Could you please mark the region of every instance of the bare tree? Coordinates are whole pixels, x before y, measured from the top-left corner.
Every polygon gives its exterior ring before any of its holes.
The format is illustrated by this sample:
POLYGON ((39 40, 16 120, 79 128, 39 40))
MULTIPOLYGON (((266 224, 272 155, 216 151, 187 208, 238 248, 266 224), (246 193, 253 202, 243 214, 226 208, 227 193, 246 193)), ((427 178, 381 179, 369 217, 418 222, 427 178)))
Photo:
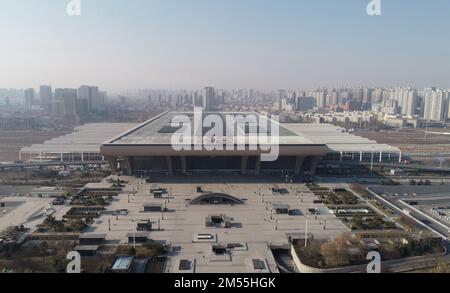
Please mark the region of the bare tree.
POLYGON ((333 240, 327 241, 320 247, 320 252, 327 266, 334 267, 342 266, 348 264, 349 260, 347 249, 347 243, 348 239, 347 235, 343 235, 333 240))

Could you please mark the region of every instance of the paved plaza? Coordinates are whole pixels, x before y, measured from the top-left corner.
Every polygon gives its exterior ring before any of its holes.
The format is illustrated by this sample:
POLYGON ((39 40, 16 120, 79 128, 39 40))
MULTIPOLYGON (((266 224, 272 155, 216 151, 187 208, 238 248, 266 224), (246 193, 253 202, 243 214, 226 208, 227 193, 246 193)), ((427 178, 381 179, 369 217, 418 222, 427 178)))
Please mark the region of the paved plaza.
POLYGON ((317 199, 304 184, 266 184, 256 183, 208 184, 146 183, 141 179, 130 177, 120 177, 127 182, 126 187, 113 204, 107 207, 108 212, 101 216, 89 229, 89 233, 106 234, 106 240, 112 244, 128 243, 127 234, 133 233, 134 221, 143 220, 150 220, 154 226, 149 235, 150 239, 164 243, 171 244, 173 249, 166 268, 167 272, 178 272, 180 260, 189 260, 193 265, 192 272, 260 272, 254 270, 252 260, 257 259, 267 263, 265 271, 278 272, 270 247, 286 247, 289 243, 289 236, 303 240, 307 221, 308 237, 326 239, 335 237, 349 230, 322 204, 313 202, 317 199), (230 195, 242 200, 245 204, 213 205, 192 205, 190 201, 206 193, 220 193, 230 195), (223 215, 231 218, 231 228, 216 228, 206 227, 205 220, 209 215, 223 215), (212 250, 213 245, 225 245, 230 244, 242 244, 237 248, 233 249, 231 254, 215 255, 212 250), (143 204, 156 204, 168 210, 165 212, 143 212, 143 204), (272 209, 273 204, 283 206, 288 205, 293 214, 276 214, 272 209), (157 199, 148 191, 158 188, 166 188, 169 194, 163 198, 157 199), (196 241, 198 234, 211 234, 215 238, 208 242, 196 241), (112 215, 113 211, 124 209, 129 211, 128 215, 112 215), (285 194, 273 193, 272 188, 284 189, 289 192, 285 194), (320 215, 311 215, 310 209, 320 210, 320 215), (197 192, 197 186, 201 186, 202 192, 197 192))
MULTIPOLYGON (((37 216, 40 213, 52 203, 52 199, 41 198, 23 197, 3 197, 0 201, 5 204, 5 208, 0 208, 0 232, 4 230, 9 227, 24 225, 26 228, 30 228, 31 230, 35 230, 37 225, 41 223, 45 218, 37 216), (36 218, 33 217, 35 214, 36 218)), ((59 206, 55 208, 60 209, 59 206)))

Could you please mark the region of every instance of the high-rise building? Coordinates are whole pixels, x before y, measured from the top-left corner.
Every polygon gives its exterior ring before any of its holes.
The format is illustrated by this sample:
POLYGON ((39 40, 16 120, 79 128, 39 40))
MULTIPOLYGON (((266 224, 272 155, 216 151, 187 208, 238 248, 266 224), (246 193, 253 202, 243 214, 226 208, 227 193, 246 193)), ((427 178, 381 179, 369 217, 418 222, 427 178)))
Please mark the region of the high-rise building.
POLYGON ((204 93, 202 106, 205 111, 209 111, 213 110, 215 98, 215 89, 212 87, 205 87, 205 93, 204 93))
POLYGON ((31 111, 34 104, 35 92, 36 91, 32 88, 29 88, 25 90, 25 103, 26 109, 29 113, 31 111))
POLYGON ((282 112, 283 108, 283 100, 287 95, 287 94, 286 90, 282 89, 279 89, 278 92, 278 111, 281 112, 282 112))
POLYGON ((60 88, 56 88, 54 92, 54 98, 52 114, 56 116, 62 116, 63 114, 63 109, 64 103, 63 99, 64 89, 60 88))
POLYGON ((418 94, 416 90, 412 90, 407 93, 402 105, 402 114, 409 116, 413 116, 417 114, 418 100, 418 94))
POLYGON ((51 86, 45 85, 41 85, 39 95, 40 93, 40 103, 42 108, 48 113, 50 113, 52 110, 53 98, 53 94, 51 86))
POLYGON ((351 92, 352 92, 352 99, 356 101, 362 101, 363 99, 363 90, 360 88, 353 88, 351 92))
POLYGON ((415 116, 418 104, 418 95, 417 90, 410 88, 396 88, 391 91, 391 95, 390 99, 397 101, 397 104, 399 109, 399 113, 403 115, 411 116, 415 116))
POLYGON ((426 88, 423 93, 424 97, 424 119, 432 121, 442 122, 446 120, 448 115, 449 100, 449 93, 446 91, 439 90, 431 88, 426 88))
POLYGON ((395 115, 399 113, 398 104, 398 103, 396 100, 392 99, 386 99, 388 100, 383 100, 382 105, 383 113, 391 115, 395 115))
POLYGON ((216 94, 216 104, 219 105, 225 105, 225 90, 221 90, 220 92, 216 94))
POLYGON ((373 91, 372 96, 372 102, 375 103, 381 103, 383 99, 383 89, 381 88, 377 88, 373 91))
POLYGON ((326 103, 325 99, 326 97, 326 93, 323 91, 319 90, 311 93, 311 96, 314 97, 315 101, 315 106, 319 108, 324 108, 326 107, 326 103))
POLYGON ((63 94, 63 106, 64 104, 63 111, 63 115, 67 117, 74 116, 78 115, 77 114, 77 90, 75 89, 66 89, 64 93, 63 94))
POLYGON ((198 107, 202 107, 203 105, 202 95, 199 95, 199 94, 196 90, 193 94, 193 96, 194 106, 198 107))
POLYGON ((53 111, 54 115, 64 117, 68 117, 72 119, 74 117, 78 117, 78 113, 77 111, 78 107, 77 96, 78 89, 62 88, 55 89, 54 101, 54 105, 55 111, 53 111))
POLYGON ((339 99, 340 95, 339 91, 335 90, 334 90, 328 95, 329 97, 329 106, 335 106, 339 104, 339 99))
POLYGON ((104 110, 104 108, 106 97, 106 92, 101 92, 97 86, 92 86, 82 85, 78 90, 78 98, 79 100, 83 100, 80 104, 85 105, 87 100, 88 108, 88 112, 96 111, 100 111, 104 110))
POLYGON ((99 89, 97 86, 91 86, 89 89, 89 94, 90 98, 89 100, 89 104, 91 111, 97 111, 102 109, 102 107, 99 89))
POLYGON ((447 94, 447 106, 448 110, 447 111, 447 119, 450 119, 450 89, 448 89, 446 90, 447 94))
POLYGON ((84 108, 86 109, 81 109, 82 111, 83 112, 87 112, 81 114, 86 114, 91 111, 90 100, 90 87, 88 86, 82 85, 78 90, 78 96, 79 104, 84 106, 80 108, 84 108))
POLYGON ((99 91, 98 98, 98 110, 101 111, 105 110, 105 106, 107 99, 107 92, 105 91, 99 91))
POLYGON ((83 116, 88 115, 89 113, 89 100, 87 99, 77 99, 77 111, 78 115, 83 116))
POLYGON ((369 88, 363 88, 362 91, 362 102, 365 103, 371 103, 372 101, 372 97, 373 89, 369 88))
POLYGON ((313 109, 315 105, 315 101, 314 97, 296 97, 295 100, 295 105, 296 111, 308 111, 313 109))

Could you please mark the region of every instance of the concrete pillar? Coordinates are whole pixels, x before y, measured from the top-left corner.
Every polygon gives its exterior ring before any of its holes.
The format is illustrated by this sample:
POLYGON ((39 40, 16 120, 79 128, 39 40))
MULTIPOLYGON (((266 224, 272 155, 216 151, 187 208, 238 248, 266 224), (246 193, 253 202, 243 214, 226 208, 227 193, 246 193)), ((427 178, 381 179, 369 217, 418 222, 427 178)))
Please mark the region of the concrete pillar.
POLYGON ((112 175, 117 175, 117 157, 105 157, 105 160, 110 164, 112 175))
POLYGON ((131 157, 124 157, 123 162, 124 166, 124 175, 132 175, 133 172, 132 159, 131 157))
POLYGON ((257 156, 256 159, 255 173, 256 175, 260 175, 261 171, 261 157, 259 156, 257 156))
POLYGON ((169 176, 172 176, 173 175, 173 171, 172 158, 170 156, 166 156, 167 169, 169 176))
POLYGON ((81 160, 83 163, 84 159, 84 154, 85 153, 81 152, 81 160))
POLYGON ((403 162, 402 161, 402 153, 400 150, 399 157, 399 163, 403 162))
POLYGON ((242 156, 241 159, 241 173, 242 175, 246 175, 247 174, 247 170, 248 156, 242 156))
POLYGON ((381 150, 380 152, 380 157, 379 162, 381 163, 382 162, 382 158, 383 154, 381 150))
POLYGON ((183 174, 187 174, 187 160, 185 156, 183 156, 179 159, 181 159, 181 164, 182 172, 183 174))
POLYGON ((363 160, 363 152, 360 152, 360 162, 364 161, 363 160))
POLYGON ((297 158, 296 156, 295 167, 295 175, 300 175, 301 170, 305 159, 305 157, 299 156, 297 158))
POLYGON ((321 159, 320 157, 313 157, 311 165, 311 170, 310 168, 311 175, 315 175, 316 174, 317 166, 321 159))

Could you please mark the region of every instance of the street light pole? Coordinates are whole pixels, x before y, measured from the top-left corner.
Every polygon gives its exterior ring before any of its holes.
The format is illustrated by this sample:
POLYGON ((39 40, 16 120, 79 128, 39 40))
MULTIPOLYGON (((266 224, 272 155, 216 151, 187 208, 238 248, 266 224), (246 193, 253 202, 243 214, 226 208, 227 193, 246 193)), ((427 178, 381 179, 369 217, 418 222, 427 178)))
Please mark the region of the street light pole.
POLYGON ((308 236, 308 218, 306 218, 305 225, 305 248, 307 248, 308 236))
POLYGON ((373 172, 373 168, 374 154, 372 149, 371 160, 371 172, 373 172))
POLYGON ((133 248, 136 248, 136 239, 135 224, 135 220, 132 220, 132 224, 133 236, 133 248))
POLYGON ((372 147, 371 162, 371 172, 373 172, 374 158, 374 147, 372 147))

